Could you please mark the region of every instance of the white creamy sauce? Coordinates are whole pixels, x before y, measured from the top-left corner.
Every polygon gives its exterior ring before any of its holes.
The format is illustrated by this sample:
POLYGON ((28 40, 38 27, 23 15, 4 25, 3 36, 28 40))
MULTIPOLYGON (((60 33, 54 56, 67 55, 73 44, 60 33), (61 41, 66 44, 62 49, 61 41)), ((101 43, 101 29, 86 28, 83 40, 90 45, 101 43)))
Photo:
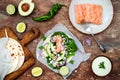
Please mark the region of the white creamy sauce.
POLYGON ((98 57, 95 59, 94 60, 92 63, 92 69, 95 74, 99 76, 105 76, 110 73, 112 66, 111 61, 107 58, 103 56, 99 56, 101 57, 98 57), (101 62, 104 62, 105 69, 103 68, 99 68, 99 66, 101 62))

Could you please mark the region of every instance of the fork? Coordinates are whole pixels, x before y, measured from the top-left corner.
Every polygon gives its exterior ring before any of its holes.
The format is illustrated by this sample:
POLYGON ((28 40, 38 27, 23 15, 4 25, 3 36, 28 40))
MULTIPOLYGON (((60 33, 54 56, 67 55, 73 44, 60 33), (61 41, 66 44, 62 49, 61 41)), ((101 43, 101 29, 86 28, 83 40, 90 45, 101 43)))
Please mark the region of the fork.
POLYGON ((94 39, 96 42, 101 51, 105 53, 106 51, 105 47, 100 43, 92 32, 91 33, 92 30, 90 26, 88 26, 87 22, 86 25, 82 27, 82 28, 90 34, 91 34, 94 39))

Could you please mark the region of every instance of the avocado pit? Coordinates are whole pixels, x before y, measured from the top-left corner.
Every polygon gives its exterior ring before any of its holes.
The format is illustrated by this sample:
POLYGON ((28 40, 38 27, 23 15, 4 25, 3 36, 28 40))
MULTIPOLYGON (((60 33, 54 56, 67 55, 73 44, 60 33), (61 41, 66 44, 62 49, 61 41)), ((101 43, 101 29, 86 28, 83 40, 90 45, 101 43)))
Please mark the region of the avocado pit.
POLYGON ((22 6, 22 10, 25 12, 29 10, 29 6, 30 7, 28 3, 24 3, 22 6))

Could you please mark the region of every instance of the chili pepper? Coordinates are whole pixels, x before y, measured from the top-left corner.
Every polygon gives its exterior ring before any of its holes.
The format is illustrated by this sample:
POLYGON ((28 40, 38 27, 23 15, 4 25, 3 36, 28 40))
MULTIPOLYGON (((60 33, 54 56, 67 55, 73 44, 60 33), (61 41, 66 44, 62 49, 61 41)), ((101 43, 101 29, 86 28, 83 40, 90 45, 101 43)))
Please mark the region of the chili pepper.
POLYGON ((32 20, 39 22, 46 21, 50 19, 57 14, 57 13, 61 8, 63 5, 59 4, 54 4, 53 6, 48 13, 42 16, 38 17, 31 18, 34 19, 32 20))

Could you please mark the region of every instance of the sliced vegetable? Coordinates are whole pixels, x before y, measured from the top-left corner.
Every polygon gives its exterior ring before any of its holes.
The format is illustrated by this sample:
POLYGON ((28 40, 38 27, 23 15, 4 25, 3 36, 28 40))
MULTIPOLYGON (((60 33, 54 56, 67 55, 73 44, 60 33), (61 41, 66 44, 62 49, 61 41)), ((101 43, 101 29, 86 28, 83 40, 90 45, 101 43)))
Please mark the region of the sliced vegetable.
POLYGON ((92 41, 88 38, 84 38, 83 42, 83 46, 86 42, 88 46, 91 46, 92 45, 92 41))
POLYGON ((41 67, 34 67, 31 72, 31 73, 34 77, 38 77, 38 76, 42 75, 43 71, 41 67))
POLYGON ((35 4, 34 6, 34 3, 31 1, 33 0, 21 0, 21 1, 18 6, 18 11, 21 16, 27 16, 31 14, 33 12, 35 4))
POLYGON ((26 28, 26 24, 23 22, 21 22, 17 24, 16 29, 19 33, 23 33, 24 32, 26 28))
POLYGON ((69 72, 69 68, 66 66, 62 66, 59 71, 61 75, 66 76, 69 72))
POLYGON ((42 16, 38 17, 37 17, 32 18, 33 20, 38 22, 45 21, 49 20, 50 19, 54 16, 55 16, 62 6, 61 4, 54 4, 53 6, 48 13, 42 16))
POLYGON ((12 4, 8 4, 6 8, 6 12, 10 15, 13 15, 15 13, 16 9, 14 5, 12 4))

